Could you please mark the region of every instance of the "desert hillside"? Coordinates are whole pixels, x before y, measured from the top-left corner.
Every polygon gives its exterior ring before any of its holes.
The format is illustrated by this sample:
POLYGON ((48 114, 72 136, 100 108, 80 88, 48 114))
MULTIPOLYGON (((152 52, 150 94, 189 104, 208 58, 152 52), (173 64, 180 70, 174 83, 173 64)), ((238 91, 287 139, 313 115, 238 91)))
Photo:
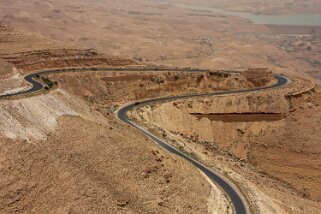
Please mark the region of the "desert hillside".
POLYGON ((301 213, 302 208, 309 213, 317 213, 320 205, 321 192, 320 188, 320 166, 319 131, 320 92, 316 92, 310 83, 297 79, 293 85, 281 90, 257 94, 252 93, 236 96, 223 96, 181 100, 140 108, 131 113, 131 117, 138 122, 151 129, 160 136, 164 136, 178 148, 183 149, 194 156, 208 163, 219 167, 222 173, 227 174, 236 181, 255 203, 254 212, 274 213, 301 213))
POLYGON ((13 70, 13 65, 7 61, 3 59, 0 59, 0 72, 1 78, 5 78, 6 76, 10 75, 10 74, 13 70))
POLYGON ((257 0, 215 0, 174 0, 152 1, 138 0, 108 1, 35 0, 25 1, 9 0, 0 3, 0 213, 8 214, 23 213, 180 213, 264 213, 319 213, 321 206, 320 110, 321 98, 321 26, 279 25, 257 24, 233 12, 278 16, 310 14, 317 17, 321 7, 319 0, 298 1, 286 0, 264 2, 257 0))
POLYGON ((0 5, 0 23, 15 26, 27 32, 33 32, 44 38, 49 38, 53 40, 88 48, 94 48, 99 52, 111 55, 132 58, 147 63, 222 69, 245 69, 249 67, 270 67, 279 72, 310 77, 320 72, 320 31, 318 27, 311 30, 300 27, 294 28, 278 28, 262 25, 256 25, 243 18, 218 13, 211 10, 199 9, 197 7, 217 8, 234 11, 251 11, 255 13, 269 13, 273 11, 277 13, 288 13, 284 10, 300 13, 309 13, 318 12, 320 7, 319 1, 311 0, 303 3, 286 0, 274 1, 264 4, 257 0, 237 2, 233 1, 164 1, 145 1, 141 0, 129 1, 94 1, 83 0, 74 5, 74 1, 29 1, 27 7, 23 2, 12 0, 0 5), (290 31, 289 35, 281 32, 290 31))

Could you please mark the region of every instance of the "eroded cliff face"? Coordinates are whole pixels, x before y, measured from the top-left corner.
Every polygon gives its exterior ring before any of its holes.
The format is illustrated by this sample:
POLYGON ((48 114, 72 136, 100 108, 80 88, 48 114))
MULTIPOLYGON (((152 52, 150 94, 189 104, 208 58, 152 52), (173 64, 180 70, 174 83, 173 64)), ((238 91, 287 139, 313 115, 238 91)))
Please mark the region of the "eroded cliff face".
POLYGON ((246 157, 248 144, 247 140, 249 136, 258 135, 261 131, 270 126, 277 126, 284 125, 284 119, 293 111, 297 108, 294 97, 301 96, 303 92, 313 90, 313 84, 301 79, 297 79, 297 84, 282 89, 266 90, 259 92, 226 95, 210 96, 198 98, 194 98, 164 103, 160 105, 143 107, 131 113, 133 117, 141 122, 146 121, 151 124, 161 127, 170 132, 177 133, 188 138, 196 139, 198 141, 215 143, 219 141, 219 145, 238 157, 246 160, 246 157), (240 137, 244 141, 239 141, 240 137))
MULTIPOLYGON (((4 66, 0 72, 1 73, 0 80, 0 94, 3 94, 10 93, 24 89, 27 87, 27 83, 25 83, 23 76, 12 64, 8 64, 11 66, 4 66)), ((1 66, 1 62, 0 64, 1 66)))
POLYGON ((12 76, 13 68, 14 68, 13 64, 10 63, 5 60, 0 58, 0 81, 1 79, 5 79, 8 78, 11 74, 12 76))
POLYGON ((257 135, 264 129, 271 125, 270 121, 275 121, 275 124, 280 124, 284 122, 281 120, 288 116, 291 108, 291 105, 285 96, 286 90, 282 93, 278 93, 270 91, 265 91, 258 93, 250 93, 235 95, 228 95, 212 96, 182 100, 164 103, 156 106, 147 106, 137 110, 137 112, 133 112, 133 117, 141 122, 148 121, 149 124, 153 124, 170 132, 178 134, 184 138, 196 140, 201 142, 218 143, 222 149, 226 150, 240 158, 247 159, 247 148, 249 144, 247 140, 250 135, 257 135))
MULTIPOLYGON (((193 139, 201 142, 218 143, 222 149, 226 150, 240 158, 247 158, 247 147, 249 146, 247 141, 240 141, 240 137, 245 140, 250 135, 257 135, 265 128, 270 125, 268 121, 275 120, 280 120, 286 117, 289 112, 289 104, 285 97, 279 94, 271 94, 267 92, 262 94, 242 94, 238 96, 224 96, 200 98, 165 103, 156 107, 148 106, 138 110, 138 114, 135 118, 161 127, 170 132, 178 134, 187 139, 193 139)), ((282 123, 282 121, 278 121, 275 123, 282 123)))
POLYGON ((314 156, 321 153, 320 149, 316 149, 317 139, 321 137, 319 127, 320 93, 315 90, 314 85, 307 81, 300 79, 295 79, 293 83, 280 89, 244 94, 187 99, 139 108, 130 113, 130 117, 167 139, 180 149, 194 155, 208 164, 218 168, 223 173, 229 174, 251 198, 256 210, 263 213, 282 212, 301 213, 301 207, 309 204, 310 212, 316 212, 321 195, 318 178, 320 174, 314 165, 321 162, 314 156), (298 155, 311 165, 301 165, 297 159, 298 155), (284 201, 285 195, 293 195, 284 201), (270 201, 268 206, 264 201, 270 201))
POLYGON ((269 84, 271 80, 271 76, 273 75, 272 70, 271 70, 267 68, 249 68, 243 72, 243 74, 249 82, 251 82, 257 87, 264 86, 269 84))
MULTIPOLYGON (((47 136, 51 133, 54 132, 58 124, 58 118, 65 116, 72 116, 89 115, 89 109, 82 100, 67 94, 64 90, 58 89, 52 93, 41 96, 37 96, 29 98, 14 100, 1 100, 0 105, 0 122, 1 126, 0 131, 0 135, 4 135, 8 138, 16 140, 23 140, 26 142, 33 142, 41 140, 47 140, 47 136)), ((99 119, 98 115, 96 119, 99 119)))
POLYGON ((179 101, 172 104, 179 109, 184 109, 190 114, 199 114, 203 115, 218 114, 237 114, 256 113, 287 114, 289 110, 289 104, 285 98, 283 94, 271 94, 268 92, 264 93, 242 94, 235 96, 234 95, 228 96, 217 96, 213 97, 199 98, 191 100, 183 101, 179 101))
POLYGON ((91 49, 64 49, 57 49, 37 50, 33 51, 21 52, 10 54, 4 54, 0 55, 0 57, 15 65, 15 66, 20 72, 25 73, 29 73, 36 70, 55 68, 82 67, 108 66, 112 67, 114 66, 116 67, 133 65, 138 65, 135 61, 118 57, 108 56, 102 54, 98 54, 95 50, 91 49))

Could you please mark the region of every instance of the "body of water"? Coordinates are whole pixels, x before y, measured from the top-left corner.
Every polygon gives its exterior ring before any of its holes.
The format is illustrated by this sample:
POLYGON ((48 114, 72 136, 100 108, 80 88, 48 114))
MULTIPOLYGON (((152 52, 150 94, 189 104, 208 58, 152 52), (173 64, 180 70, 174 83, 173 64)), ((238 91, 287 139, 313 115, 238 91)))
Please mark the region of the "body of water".
POLYGON ((218 13, 228 15, 238 16, 249 20, 256 24, 272 25, 276 25, 299 26, 320 26, 321 28, 321 14, 307 14, 285 15, 262 15, 254 14, 246 12, 232 12, 214 8, 196 6, 192 5, 181 4, 177 4, 179 7, 190 8, 190 9, 206 11, 218 13))

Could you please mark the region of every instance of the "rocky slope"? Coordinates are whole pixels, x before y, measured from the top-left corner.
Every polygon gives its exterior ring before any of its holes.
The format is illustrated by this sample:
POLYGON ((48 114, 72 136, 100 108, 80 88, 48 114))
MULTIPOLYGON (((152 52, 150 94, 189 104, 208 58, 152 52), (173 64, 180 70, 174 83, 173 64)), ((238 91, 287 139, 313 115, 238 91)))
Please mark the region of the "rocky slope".
POLYGON ((47 49, 49 50, 44 50, 24 52, 20 52, 15 54, 9 54, 0 56, 13 64, 14 64, 17 69, 22 72, 27 72, 34 71, 46 68, 57 68, 80 67, 92 67, 103 66, 103 65, 112 67, 134 65, 138 65, 135 61, 112 56, 108 57, 102 54, 98 54, 95 50, 91 49, 47 49))
MULTIPOLYGON (((12 101, 1 101, 0 106, 1 116, 0 142, 1 146, 0 175, 0 210, 5 213, 66 213, 70 212, 85 213, 133 213, 141 212, 167 213, 208 212, 208 199, 211 195, 211 187, 201 174, 189 164, 161 150, 147 139, 131 128, 116 121, 113 115, 105 116, 99 112, 105 110, 97 108, 90 105, 81 98, 71 94, 62 89, 58 89, 51 93, 46 95, 12 101)), ((213 189, 212 194, 217 195, 221 191, 213 189)), ((81 81, 87 81, 83 77, 81 81)), ((96 86, 92 85, 92 91, 96 86)))
POLYGON ((177 147, 195 156, 209 165, 213 165, 223 173, 228 174, 246 193, 252 203, 252 209, 256 212, 270 213, 274 212, 278 213, 282 212, 301 213, 301 208, 314 214, 319 209, 321 192, 319 188, 319 161, 317 157, 321 151, 316 148, 319 136, 319 116, 315 116, 320 108, 320 93, 314 91, 314 85, 302 79, 296 79, 294 83, 281 90, 273 90, 257 93, 189 99, 144 107, 130 113, 132 117, 160 135, 165 137, 177 147), (283 195, 287 195, 286 200, 283 195))
POLYGON ((13 65, 11 64, 5 60, 4 59, 0 59, 0 75, 1 79, 5 79, 6 77, 10 76, 10 75, 13 71, 13 65))
MULTIPOLYGON (((253 87, 242 74, 232 74, 220 71, 203 73, 195 72, 173 72, 163 71, 159 72, 154 70, 145 72, 131 71, 112 71, 108 72, 94 71, 49 75, 50 79, 58 82, 59 88, 44 95, 15 100, 1 100, 0 105, 0 137, 1 149, 0 210, 6 213, 36 213, 43 212, 62 213, 67 212, 88 213, 149 213, 198 213, 227 212, 232 209, 228 200, 219 188, 211 184, 190 164, 163 151, 134 129, 118 121, 113 114, 119 105, 139 99, 180 93, 253 87)), ((37 69, 47 68, 53 60, 64 61, 63 65, 68 65, 70 58, 60 57, 36 65, 37 69)), ((21 61, 14 61, 18 66, 21 61)), ((47 55, 46 51, 39 55, 47 55)), ((127 64, 125 60, 120 66, 127 64)), ((87 59, 82 59, 85 65, 87 59)), ((89 58, 88 63, 92 62, 89 58)))

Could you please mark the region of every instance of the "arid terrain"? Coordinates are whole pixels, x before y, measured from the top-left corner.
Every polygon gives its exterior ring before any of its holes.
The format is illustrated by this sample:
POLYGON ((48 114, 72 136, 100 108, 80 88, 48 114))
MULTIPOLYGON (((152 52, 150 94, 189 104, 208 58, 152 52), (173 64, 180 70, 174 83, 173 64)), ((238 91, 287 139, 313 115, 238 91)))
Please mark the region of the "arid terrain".
POLYGON ((179 148, 183 148, 198 158, 219 167, 222 173, 227 174, 237 181, 242 188, 256 204, 256 212, 274 213, 300 213, 303 209, 308 213, 317 213, 320 208, 320 167, 319 126, 320 96, 319 92, 315 92, 309 83, 298 81, 303 88, 292 86, 287 87, 280 91, 255 94, 248 94, 236 96, 224 96, 212 98, 192 99, 171 102, 139 109, 131 114, 133 118, 146 126, 152 127, 155 133, 165 136, 179 148))
POLYGON ((134 102, 137 107, 128 113, 128 118, 202 164, 218 172, 240 192, 251 213, 319 213, 321 209, 321 129, 321 26, 292 26, 256 24, 244 18, 215 11, 242 12, 265 15, 320 14, 321 2, 317 0, 302 1, 292 0, 270 1, 263 3, 259 0, 223 1, 166 0, 160 1, 131 0, 113 1, 45 1, 31 0, 27 3, 15 0, 0 2, 0 213, 238 213, 224 189, 190 163, 160 147, 134 127, 119 120, 116 116, 118 108, 134 102), (50 69, 59 69, 56 73, 36 75, 35 79, 45 85, 40 91, 15 96, 5 96, 31 88, 24 79, 26 75, 50 69), (231 91, 227 94, 192 97, 139 106, 139 101, 159 97, 216 92, 231 91), (289 80, 288 84, 272 88, 278 82, 273 73, 285 75, 289 80), (271 87, 265 90, 247 91, 265 87, 271 87))
POLYGON ((237 4, 233 1, 185 1, 148 1, 140 0, 130 1, 126 0, 118 1, 95 1, 81 0, 75 5, 73 1, 44 1, 30 0, 27 5, 20 1, 11 0, 1 4, 0 9, 0 22, 18 27, 27 32, 34 32, 41 37, 89 48, 93 48, 102 53, 141 60, 145 63, 152 63, 165 65, 182 66, 222 69, 245 69, 249 67, 270 67, 277 71, 294 75, 303 75, 310 72, 320 72, 320 28, 307 29, 300 26, 294 28, 285 26, 281 31, 289 31, 290 35, 282 34, 273 27, 261 25, 255 25, 248 20, 235 16, 217 13, 210 10, 197 9, 197 6, 220 8, 227 10, 252 11, 259 5, 265 10, 272 10, 282 14, 284 9, 302 13, 320 12, 320 0, 311 0, 302 2, 289 0, 273 1, 264 4, 259 0, 243 1, 237 4), (233 4, 241 9, 232 8, 233 4), (293 4, 292 8, 286 5, 293 4), (190 7, 185 5, 198 5, 190 7))

